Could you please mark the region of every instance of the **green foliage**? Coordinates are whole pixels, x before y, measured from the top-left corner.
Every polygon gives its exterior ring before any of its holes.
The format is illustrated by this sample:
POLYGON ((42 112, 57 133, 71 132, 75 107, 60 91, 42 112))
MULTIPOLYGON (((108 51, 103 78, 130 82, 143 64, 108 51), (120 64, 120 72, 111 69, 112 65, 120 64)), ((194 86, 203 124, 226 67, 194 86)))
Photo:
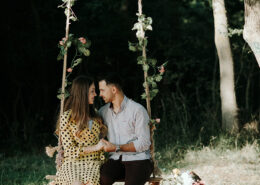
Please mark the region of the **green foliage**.
MULTIPOLYGON (((66 82, 65 87, 66 87, 72 83, 69 81, 69 77, 75 67, 82 63, 82 56, 86 56, 86 57, 90 55, 90 51, 89 48, 91 45, 91 41, 84 37, 76 38, 75 38, 73 34, 69 34, 68 40, 67 41, 64 37, 59 43, 58 46, 60 49, 60 51, 58 55, 57 60, 61 60, 63 59, 66 52, 71 46, 74 46, 75 50, 75 54, 72 60, 69 68, 67 69, 68 73, 66 76, 66 82)), ((59 89, 58 92, 57 98, 60 99, 61 99, 62 95, 61 93, 61 89, 59 89)), ((68 90, 66 88, 65 90, 65 98, 66 98, 70 95, 68 90)))
POLYGON ((231 37, 234 35, 241 36, 243 33, 243 29, 238 29, 234 28, 236 29, 228 28, 228 36, 231 37))
MULTIPOLYGON (((145 73, 147 73, 147 78, 144 80, 147 81, 143 83, 144 91, 145 91, 141 96, 142 99, 146 99, 149 95, 151 101, 156 95, 157 95, 159 91, 157 88, 157 82, 160 82, 165 71, 166 62, 159 67, 158 66, 159 73, 155 70, 156 68, 157 60, 152 58, 148 58, 141 53, 141 54, 142 55, 137 57, 137 64, 142 65, 142 68, 145 73), (147 93, 146 89, 147 85, 149 88, 149 94, 145 94, 147 93), (149 73, 149 69, 153 69, 153 74, 149 73)), ((128 42, 129 50, 134 52, 139 51, 139 52, 145 50, 146 52, 146 48, 148 43, 147 37, 145 37, 145 31, 150 30, 152 30, 152 19, 151 17, 147 17, 143 14, 141 14, 137 13, 138 18, 138 22, 133 25, 135 26, 131 29, 136 31, 136 37, 138 38, 138 42, 134 43, 128 42)))
MULTIPOLYGON (((90 56, 90 52, 89 48, 91 45, 91 41, 83 37, 77 38, 72 34, 68 34, 68 38, 64 38, 59 42, 58 47, 59 49, 60 47, 60 51, 57 57, 57 60, 61 60, 64 59, 64 55, 67 53, 69 48, 73 45, 75 48, 75 54, 71 62, 70 66, 67 70, 68 73, 65 78, 65 91, 64 94, 65 98, 66 98, 70 95, 68 89, 67 91, 66 87, 72 83, 69 80, 69 76, 70 76, 74 68, 79 65, 82 61, 81 55, 82 57, 82 55, 87 57, 90 56)), ((65 8, 65 14, 66 16, 70 15, 69 19, 75 21, 77 20, 76 16, 72 10, 71 8, 74 4, 76 0, 61 0, 65 3, 57 7, 61 8, 65 8)), ((59 88, 57 98, 60 99, 62 98, 62 90, 60 89, 59 88)))

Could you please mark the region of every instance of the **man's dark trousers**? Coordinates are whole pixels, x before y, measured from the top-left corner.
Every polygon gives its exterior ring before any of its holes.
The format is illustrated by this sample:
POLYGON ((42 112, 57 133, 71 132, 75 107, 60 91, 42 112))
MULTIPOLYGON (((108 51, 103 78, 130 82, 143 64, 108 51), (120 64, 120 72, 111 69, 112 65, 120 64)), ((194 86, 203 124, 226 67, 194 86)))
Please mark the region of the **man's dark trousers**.
POLYGON ((150 159, 145 160, 127 161, 122 161, 121 157, 119 158, 121 159, 117 160, 110 159, 102 165, 100 177, 101 185, 112 185, 115 181, 123 179, 125 180, 125 185, 144 185, 145 183, 149 178, 153 170, 153 165, 150 159))

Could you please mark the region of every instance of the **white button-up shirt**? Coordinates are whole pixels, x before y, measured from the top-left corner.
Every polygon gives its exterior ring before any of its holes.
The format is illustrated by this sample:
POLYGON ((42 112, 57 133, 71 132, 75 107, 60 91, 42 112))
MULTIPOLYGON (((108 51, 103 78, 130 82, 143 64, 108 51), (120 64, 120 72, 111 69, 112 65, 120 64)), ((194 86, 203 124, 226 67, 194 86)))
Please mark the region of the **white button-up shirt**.
POLYGON ((111 103, 109 103, 100 108, 99 112, 104 121, 108 128, 108 141, 116 145, 120 145, 127 144, 133 142, 134 146, 135 146, 136 152, 111 152, 110 158, 117 160, 119 159, 120 155, 122 155, 122 161, 126 161, 141 160, 150 159, 150 146, 151 144, 150 140, 149 117, 147 112, 145 108, 141 104, 137 103, 130 99, 124 96, 124 100, 121 104, 119 112, 117 113, 114 112, 111 103))

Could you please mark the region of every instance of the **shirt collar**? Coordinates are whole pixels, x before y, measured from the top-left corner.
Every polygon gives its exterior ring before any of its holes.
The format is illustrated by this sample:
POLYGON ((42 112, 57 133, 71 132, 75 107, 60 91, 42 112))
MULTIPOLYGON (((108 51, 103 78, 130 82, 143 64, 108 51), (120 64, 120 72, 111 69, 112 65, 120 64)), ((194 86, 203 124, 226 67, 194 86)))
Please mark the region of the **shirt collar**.
MULTIPOLYGON (((120 106, 120 109, 118 113, 124 110, 126 106, 128 99, 124 94, 124 98, 120 106)), ((114 104, 110 103, 109 107, 112 111, 113 109, 113 105, 114 104)))

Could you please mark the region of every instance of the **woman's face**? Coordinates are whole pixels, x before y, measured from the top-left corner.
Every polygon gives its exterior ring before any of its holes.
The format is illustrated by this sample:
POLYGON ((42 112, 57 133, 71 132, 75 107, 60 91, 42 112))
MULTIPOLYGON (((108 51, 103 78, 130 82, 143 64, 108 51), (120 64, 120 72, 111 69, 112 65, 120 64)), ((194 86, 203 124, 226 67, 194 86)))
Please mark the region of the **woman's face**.
POLYGON ((93 82, 91 85, 90 85, 88 98, 89 104, 93 104, 94 102, 94 97, 98 95, 96 94, 95 90, 95 86, 93 82))

